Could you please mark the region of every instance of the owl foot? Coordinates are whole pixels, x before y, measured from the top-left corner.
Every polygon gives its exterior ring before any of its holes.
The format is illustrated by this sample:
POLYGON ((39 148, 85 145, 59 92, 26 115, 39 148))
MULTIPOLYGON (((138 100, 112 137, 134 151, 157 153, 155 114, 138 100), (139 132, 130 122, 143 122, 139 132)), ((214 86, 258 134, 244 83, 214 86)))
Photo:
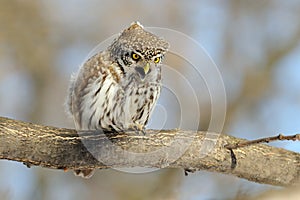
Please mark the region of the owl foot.
POLYGON ((129 127, 128 131, 129 130, 134 131, 138 134, 142 133, 144 136, 146 134, 145 130, 145 126, 144 126, 140 124, 130 124, 129 127))

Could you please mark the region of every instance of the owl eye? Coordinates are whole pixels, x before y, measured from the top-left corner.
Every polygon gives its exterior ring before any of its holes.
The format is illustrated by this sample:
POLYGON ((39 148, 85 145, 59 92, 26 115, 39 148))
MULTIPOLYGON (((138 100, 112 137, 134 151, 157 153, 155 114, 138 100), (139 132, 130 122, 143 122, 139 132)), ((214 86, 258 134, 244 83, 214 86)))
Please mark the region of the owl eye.
POLYGON ((136 60, 136 61, 140 59, 140 56, 138 54, 134 53, 133 52, 131 56, 132 58, 132 59, 136 60))
POLYGON ((159 63, 161 59, 160 57, 156 57, 155 59, 154 57, 154 62, 157 63, 159 63))

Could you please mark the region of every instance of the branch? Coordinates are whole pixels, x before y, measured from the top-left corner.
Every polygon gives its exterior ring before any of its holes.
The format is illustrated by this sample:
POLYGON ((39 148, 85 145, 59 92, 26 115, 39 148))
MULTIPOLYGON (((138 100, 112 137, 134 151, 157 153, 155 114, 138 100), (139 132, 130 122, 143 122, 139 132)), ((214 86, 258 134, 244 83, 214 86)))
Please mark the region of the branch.
POLYGON ((250 146, 254 144, 267 143, 275 141, 281 141, 285 140, 300 141, 300 134, 291 135, 287 136, 285 136, 281 134, 277 135, 279 136, 267 137, 258 139, 244 142, 235 144, 228 144, 224 146, 225 148, 233 150, 233 149, 237 149, 243 147, 250 146))
POLYGON ((0 159, 12 160, 22 162, 28 166, 33 165, 55 169, 74 169, 95 168, 104 169, 116 167, 132 167, 137 166, 141 167, 170 168, 181 168, 191 171, 205 170, 215 172, 229 174, 252 181, 259 183, 282 186, 295 185, 300 179, 300 154, 295 152, 260 144, 251 145, 233 150, 226 149, 225 145, 245 142, 245 140, 222 134, 211 133, 199 131, 194 134, 194 131, 172 130, 147 130, 145 135, 138 135, 135 133, 116 133, 108 137, 103 134, 92 132, 87 132, 77 133, 75 130, 45 126, 18 121, 6 118, 0 117, 0 159), (232 151, 237 161, 236 168, 232 168, 232 151), (182 148, 189 142, 191 142, 186 149, 182 148), (205 147, 210 152, 206 155, 205 147), (209 138, 208 134, 216 139, 209 138), (115 149, 111 146, 119 147, 115 149))

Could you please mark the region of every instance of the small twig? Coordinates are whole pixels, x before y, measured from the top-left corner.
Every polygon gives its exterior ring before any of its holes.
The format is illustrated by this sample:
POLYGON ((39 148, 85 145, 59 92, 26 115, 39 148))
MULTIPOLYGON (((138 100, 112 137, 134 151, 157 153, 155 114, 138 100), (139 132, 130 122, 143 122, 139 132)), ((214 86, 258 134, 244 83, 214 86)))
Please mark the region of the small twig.
POLYGON ((291 140, 296 141, 296 140, 300 141, 300 134, 291 135, 287 136, 285 136, 281 134, 277 135, 279 136, 269 137, 267 137, 255 140, 248 141, 234 144, 228 144, 224 146, 226 148, 230 150, 231 150, 235 149, 252 145, 257 144, 263 143, 267 143, 275 141, 291 140))

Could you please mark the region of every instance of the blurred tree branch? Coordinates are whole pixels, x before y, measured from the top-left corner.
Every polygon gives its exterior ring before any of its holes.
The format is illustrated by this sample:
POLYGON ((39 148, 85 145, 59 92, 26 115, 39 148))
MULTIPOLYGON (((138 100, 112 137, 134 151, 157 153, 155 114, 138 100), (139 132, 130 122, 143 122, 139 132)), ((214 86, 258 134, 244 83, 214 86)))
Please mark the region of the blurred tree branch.
MULTIPOLYGON (((109 140, 104 134, 97 134, 89 132, 79 133, 72 129, 58 128, 28 123, 0 117, 0 159, 12 160, 22 162, 28 166, 34 165, 56 169, 71 169, 94 168, 104 169, 115 167, 129 167, 138 166, 142 167, 171 168, 180 168, 187 169, 191 171, 206 170, 213 172, 229 174, 252 181, 259 183, 282 186, 295 185, 300 179, 300 154, 295 152, 260 144, 245 147, 234 150, 234 153, 237 160, 237 166, 232 170, 231 156, 230 151, 223 147, 228 144, 235 144, 241 142, 245 142, 245 140, 222 134, 219 135, 215 145, 214 142, 207 137, 207 132, 199 131, 194 135, 192 131, 174 130, 162 130, 158 132, 154 130, 147 130, 147 134, 143 136, 127 133, 120 133, 116 135, 109 136, 109 140), (155 150, 171 147, 177 137, 184 141, 188 141, 185 139, 191 139, 191 143, 181 157, 172 162, 168 161, 171 157, 166 150, 163 154, 156 153, 155 150), (117 145, 128 152, 141 153, 143 159, 117 159, 116 156, 107 149, 98 147, 108 145, 107 141, 113 141, 117 145), (101 156, 110 160, 109 166, 101 163, 89 152, 97 152, 98 149, 106 150, 101 156), (213 148, 208 155, 201 153, 204 141, 213 148), (155 153, 144 155, 148 152, 153 152, 155 153), (87 151, 86 144, 90 145, 87 151)), ((176 154, 176 148, 172 153, 176 154)))

